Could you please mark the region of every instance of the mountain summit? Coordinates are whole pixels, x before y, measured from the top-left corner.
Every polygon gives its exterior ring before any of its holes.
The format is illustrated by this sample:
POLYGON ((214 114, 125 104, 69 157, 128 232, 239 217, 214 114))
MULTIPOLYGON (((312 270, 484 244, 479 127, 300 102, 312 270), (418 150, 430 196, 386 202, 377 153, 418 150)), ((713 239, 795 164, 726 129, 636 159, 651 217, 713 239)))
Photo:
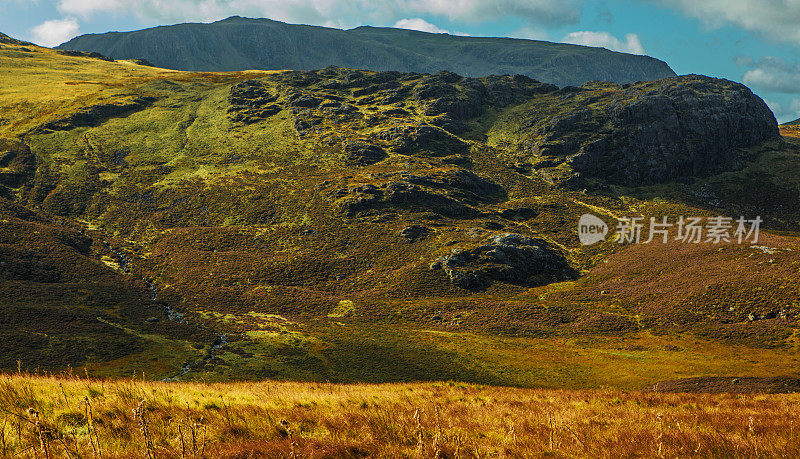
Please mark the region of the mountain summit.
POLYGON ((504 38, 465 37, 392 28, 362 27, 346 30, 314 26, 289 24, 267 19, 254 19, 235 16, 209 24, 189 23, 158 27, 137 31, 82 35, 60 45, 59 49, 97 52, 116 59, 142 58, 162 68, 198 71, 231 71, 252 69, 273 70, 285 69, 298 70, 320 69, 331 65, 349 68, 427 73, 446 70, 470 77, 481 77, 493 74, 522 74, 538 80, 559 85, 578 85, 594 80, 622 83, 655 80, 676 75, 665 62, 650 57, 613 52, 606 49, 529 40, 504 38))

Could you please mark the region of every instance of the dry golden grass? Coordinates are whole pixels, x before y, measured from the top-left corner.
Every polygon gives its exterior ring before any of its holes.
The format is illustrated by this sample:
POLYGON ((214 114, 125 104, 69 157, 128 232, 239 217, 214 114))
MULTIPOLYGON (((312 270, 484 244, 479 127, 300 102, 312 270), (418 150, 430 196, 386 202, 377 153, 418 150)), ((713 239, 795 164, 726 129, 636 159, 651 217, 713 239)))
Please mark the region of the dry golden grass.
POLYGON ((797 433, 799 395, 667 394, 603 390, 579 391, 522 389, 443 383, 371 385, 345 385, 281 382, 210 384, 44 377, 17 374, 0 377, 0 444, 4 456, 67 458, 88 457, 303 457, 461 457, 799 457, 800 439, 797 433))
POLYGON ((781 135, 789 137, 800 137, 800 125, 794 124, 785 124, 779 126, 781 135))

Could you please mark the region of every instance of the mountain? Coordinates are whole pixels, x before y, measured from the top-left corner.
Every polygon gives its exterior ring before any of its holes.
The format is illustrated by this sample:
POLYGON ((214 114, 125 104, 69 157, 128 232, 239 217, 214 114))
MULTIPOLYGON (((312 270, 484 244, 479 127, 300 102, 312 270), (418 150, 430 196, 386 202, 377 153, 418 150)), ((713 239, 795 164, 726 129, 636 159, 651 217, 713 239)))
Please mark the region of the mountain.
POLYGON ((521 75, 468 78, 448 71, 428 74, 329 68, 311 71, 181 72, 39 47, 0 43, 0 88, 0 132, 0 338, 5 344, 0 367, 57 370, 68 364, 85 366, 92 375, 122 375, 145 370, 148 377, 217 380, 270 379, 353 382, 451 380, 519 386, 641 388, 687 376, 760 376, 796 373, 795 331, 800 308, 796 231, 800 228, 800 143, 779 135, 775 118, 761 99, 740 83, 694 75, 630 84, 598 83, 562 88, 521 75), (589 212, 615 230, 620 216, 653 217, 761 216, 765 225, 757 244, 669 243, 581 245, 577 221, 589 212))
POLYGON ((277 70, 287 69, 302 70, 320 69, 331 65, 350 68, 426 73, 447 70, 467 76, 478 77, 494 74, 522 74, 538 80, 559 85, 577 85, 593 80, 623 83, 658 79, 675 75, 666 63, 649 57, 619 53, 600 48, 518 39, 465 37, 389 28, 361 27, 350 30, 291 24, 265 19, 233 17, 210 24, 190 23, 158 27, 137 31, 82 35, 60 45, 59 49, 96 52, 117 59, 143 58, 162 68, 197 71, 230 71, 254 69, 277 70))

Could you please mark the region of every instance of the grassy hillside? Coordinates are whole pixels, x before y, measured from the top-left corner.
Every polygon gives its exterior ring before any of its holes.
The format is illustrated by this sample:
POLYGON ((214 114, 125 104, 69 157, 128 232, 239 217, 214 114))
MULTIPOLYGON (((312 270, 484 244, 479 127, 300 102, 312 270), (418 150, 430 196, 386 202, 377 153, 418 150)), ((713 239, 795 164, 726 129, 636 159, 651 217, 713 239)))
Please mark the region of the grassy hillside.
MULTIPOLYGON (((2 319, 0 337, 16 344, 0 361, 4 368, 61 370, 66 363, 87 366, 92 374, 118 376, 144 370, 154 378, 226 380, 281 379, 341 382, 459 381, 532 387, 610 387, 640 389, 664 380, 709 375, 765 376, 796 373, 799 296, 796 280, 800 150, 794 140, 779 137, 759 102, 745 88, 726 81, 687 76, 656 84, 600 85, 562 89, 521 76, 470 79, 446 72, 428 75, 329 68, 312 72, 182 73, 7 42, 0 50, 0 137, 2 319), (696 176, 618 184, 587 174, 583 187, 568 179, 584 175, 567 161, 537 169, 529 148, 553 147, 553 133, 570 122, 568 104, 589 105, 579 128, 618 113, 637 114, 621 132, 634 132, 651 121, 646 101, 683 98, 699 101, 722 121, 695 125, 678 110, 677 133, 689 139, 692 132, 738 137, 732 163, 696 176), (761 215, 772 229, 757 246, 697 244, 622 245, 611 242, 582 247, 575 232, 579 216, 592 211, 615 228, 617 216, 761 215), (653 95, 654 85, 674 92, 653 95)), ((590 145, 606 131, 574 130, 582 145, 590 145)), ((641 171, 645 161, 617 164, 641 171)))
POLYGON ((211 457, 218 458, 263 457, 280 458, 311 457, 345 458, 373 457, 795 457, 800 451, 794 418, 800 402, 797 395, 713 395, 597 390, 567 391, 514 389, 453 383, 342 386, 323 383, 241 383, 217 384, 157 383, 128 380, 69 379, 16 375, 0 377, 0 447, 4 456, 27 454, 43 457, 211 457))
POLYGON ((780 126, 782 135, 787 136, 796 137, 800 137, 800 119, 799 119, 792 122, 786 123, 780 126))
POLYGON ((622 83, 663 78, 675 75, 666 63, 649 57, 612 52, 605 49, 518 39, 463 37, 387 28, 361 27, 347 31, 322 27, 288 24, 272 20, 232 17, 212 24, 182 24, 158 27, 139 31, 81 35, 61 45, 61 49, 97 52, 118 59, 144 58, 158 66, 181 70, 204 71, 229 71, 253 69, 279 70, 283 69, 302 70, 318 69, 332 65, 350 68, 428 73, 447 70, 468 76, 485 76, 495 74, 523 74, 542 81, 563 85, 578 85, 591 80, 612 81, 622 83))

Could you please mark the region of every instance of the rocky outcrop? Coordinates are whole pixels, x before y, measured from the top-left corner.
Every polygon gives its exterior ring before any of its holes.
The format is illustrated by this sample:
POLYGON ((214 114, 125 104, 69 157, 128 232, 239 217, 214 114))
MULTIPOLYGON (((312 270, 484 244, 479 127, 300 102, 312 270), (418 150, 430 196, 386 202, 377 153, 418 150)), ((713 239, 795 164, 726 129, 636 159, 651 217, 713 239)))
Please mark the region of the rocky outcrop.
POLYGON ((58 53, 64 55, 74 57, 81 57, 97 59, 106 61, 114 63, 115 59, 108 57, 96 52, 86 52, 70 50, 57 50, 58 53))
POLYGON ((98 104, 86 107, 64 118, 44 124, 34 132, 57 131, 61 131, 73 129, 78 127, 97 126, 108 119, 127 115, 134 112, 142 110, 153 104, 157 100, 155 97, 143 96, 138 96, 104 104, 98 104))
POLYGON ((424 113, 429 116, 445 115, 451 119, 463 121, 480 115, 488 106, 503 107, 530 99, 534 95, 556 91, 559 87, 549 84, 544 84, 523 75, 508 76, 504 75, 499 76, 495 75, 480 79, 472 78, 464 78, 451 72, 442 72, 424 77, 414 88, 413 93, 414 97, 422 103, 425 108, 424 113))
POLYGON ((532 219, 537 217, 539 213, 537 210, 531 208, 525 207, 521 207, 519 208, 511 208, 500 211, 500 216, 505 219, 515 221, 524 221, 532 219))
POLYGON ((566 88, 550 96, 536 99, 530 106, 530 119, 522 124, 531 125, 528 137, 522 146, 530 164, 536 169, 544 169, 564 163, 584 178, 596 178, 613 183, 631 186, 646 185, 690 177, 698 177, 742 168, 748 159, 746 152, 739 151, 766 141, 779 139, 777 123, 772 113, 763 101, 744 86, 730 81, 694 75, 689 75, 652 82, 620 86, 606 83, 587 84, 580 88, 566 88))
POLYGON ((346 160, 351 163, 364 166, 367 165, 374 164, 381 161, 387 157, 387 155, 383 148, 363 141, 353 141, 345 144, 343 148, 346 160))
POLYGON ((422 125, 418 126, 412 126, 391 128, 376 134, 379 139, 390 143, 393 153, 412 156, 431 156, 440 157, 465 154, 469 151, 469 144, 444 129, 429 125, 422 125))
POLYGON ((482 214, 474 206, 481 203, 494 202, 505 198, 505 189, 491 181, 466 170, 445 170, 422 175, 403 173, 392 175, 390 180, 376 184, 369 183, 341 189, 334 194, 339 206, 349 217, 375 210, 400 209, 417 212, 431 212, 452 218, 474 218, 482 214))
POLYGON ((399 232, 399 236, 404 238, 412 242, 430 235, 433 231, 429 228, 425 226, 419 225, 411 225, 404 228, 399 232))
POLYGON ((35 156, 27 145, 16 140, 0 139, 0 195, 8 195, 12 189, 16 189, 32 179, 36 168, 36 160, 35 156))
POLYGON ((536 286, 576 278, 578 274, 561 253, 551 247, 546 241, 514 233, 503 233, 489 238, 483 245, 468 249, 454 249, 451 254, 440 257, 430 265, 430 269, 435 270, 441 269, 447 274, 453 284, 464 289, 477 290, 486 288, 494 281, 526 286, 536 286))
POLYGON ((267 85, 257 80, 250 80, 238 83, 232 86, 228 99, 230 105, 227 110, 227 116, 231 121, 247 124, 251 124, 265 119, 281 111, 281 107, 274 103, 277 99, 276 95, 270 93, 267 85))

